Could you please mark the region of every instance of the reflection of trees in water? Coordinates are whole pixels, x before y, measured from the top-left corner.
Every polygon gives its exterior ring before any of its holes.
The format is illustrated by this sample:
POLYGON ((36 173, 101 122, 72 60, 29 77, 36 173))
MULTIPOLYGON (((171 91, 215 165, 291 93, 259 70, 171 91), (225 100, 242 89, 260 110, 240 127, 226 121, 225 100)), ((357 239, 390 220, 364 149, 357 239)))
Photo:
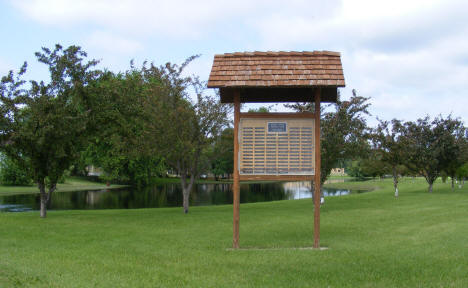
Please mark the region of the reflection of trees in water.
POLYGON ((140 189, 129 189, 90 191, 86 191, 66 193, 56 193, 54 200, 51 206, 52 209, 109 209, 124 208, 128 209, 150 207, 159 207, 176 206, 168 202, 171 200, 177 203, 177 199, 172 199, 178 194, 173 187, 167 186, 153 186, 140 189))
POLYGON ((240 190, 240 203, 258 202, 271 201, 279 200, 288 199, 289 193, 291 192, 286 191, 281 183, 258 183, 254 184, 245 184, 241 185, 240 190))
MULTIPOLYGON (((4 196, 0 197, 0 204, 7 206, 14 205, 19 205, 17 204, 23 205, 27 208, 33 209, 35 210, 39 209, 39 200, 40 195, 38 194, 26 194, 24 195, 18 195, 4 196)), ((22 211, 21 207, 11 207, 16 210, 18 208, 17 212, 18 211, 22 211)), ((9 211, 9 208, 4 210, 9 211)), ((25 211, 30 209, 26 209, 23 211, 25 211)))
MULTIPOLYGON (((115 190, 86 191, 72 192, 56 192, 52 198, 50 209, 112 209, 166 207, 182 206, 182 190, 179 184, 171 184, 157 185, 140 189, 132 188, 127 188, 115 190)), ((240 188, 240 203, 271 201, 288 199, 311 198, 310 186, 310 182, 304 182, 285 182, 246 184, 242 184, 240 188)), ((232 204, 232 185, 224 183, 222 184, 201 184, 195 186, 190 199, 190 205, 196 206, 203 205, 213 205, 232 204)), ((28 195, 16 195, 0 197, 0 203, 11 205, 15 205, 19 204, 35 210, 39 209, 39 194, 30 194, 28 195)), ((345 195, 351 192, 348 190, 330 189, 324 188, 323 191, 324 196, 345 195)))
POLYGON ((207 195, 204 198, 205 205, 210 204, 217 205, 228 204, 232 204, 232 195, 231 184, 227 184, 223 183, 225 184, 211 184, 211 189, 210 189, 206 191, 201 191, 197 188, 196 194, 200 196, 200 193, 207 195))
POLYGON ((311 187, 313 187, 311 183, 311 181, 298 181, 296 182, 286 182, 282 183, 288 197, 287 199, 294 199, 311 198, 312 196, 312 192, 311 187))

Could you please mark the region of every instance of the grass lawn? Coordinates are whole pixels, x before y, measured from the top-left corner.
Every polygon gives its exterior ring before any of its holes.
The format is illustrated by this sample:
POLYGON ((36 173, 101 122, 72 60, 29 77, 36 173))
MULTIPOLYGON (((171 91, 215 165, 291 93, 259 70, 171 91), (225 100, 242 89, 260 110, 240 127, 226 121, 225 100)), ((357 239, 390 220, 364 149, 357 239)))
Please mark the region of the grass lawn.
MULTIPOLYGON (((114 185, 106 186, 106 184, 97 182, 92 182, 88 180, 78 177, 68 177, 64 183, 58 183, 56 192, 64 192, 77 191, 88 190, 111 189, 125 187, 125 185, 114 185)), ((8 186, 0 185, 0 196, 20 194, 32 194, 39 193, 39 189, 36 185, 26 186, 8 186)))
MULTIPOLYGON (((399 199, 394 199, 391 180, 364 182, 377 188, 373 192, 328 198, 321 210, 321 245, 330 248, 324 251, 291 249, 297 247, 310 247, 313 243, 313 205, 310 199, 248 204, 241 204, 240 237, 241 248, 278 248, 230 251, 232 235, 232 205, 193 207, 187 215, 182 214, 182 208, 169 208, 122 210, 50 211, 47 219, 40 219, 37 212, 13 213, 0 213, 0 287, 272 287, 468 287, 468 185, 452 192, 449 185, 438 181, 432 194, 426 192, 427 185, 421 179, 409 180, 401 181, 399 199)), ((358 183, 338 183, 333 185, 354 185, 358 183)))

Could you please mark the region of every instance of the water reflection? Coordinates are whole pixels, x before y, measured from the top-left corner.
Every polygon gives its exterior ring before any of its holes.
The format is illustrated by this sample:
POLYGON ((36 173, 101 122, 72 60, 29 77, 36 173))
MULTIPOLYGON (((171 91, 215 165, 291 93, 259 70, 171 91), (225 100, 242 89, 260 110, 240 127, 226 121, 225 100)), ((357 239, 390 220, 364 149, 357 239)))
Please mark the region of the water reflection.
MULTIPOLYGON (((180 184, 165 184, 148 187, 143 189, 127 188, 115 190, 82 191, 74 192, 57 192, 53 194, 49 209, 55 210, 74 209, 125 209, 159 207, 171 207, 182 206, 182 192, 180 184)), ((293 199, 312 198, 311 182, 275 182, 272 183, 240 184, 240 203, 246 203, 293 199)), ((199 184, 194 187, 190 200, 191 206, 232 204, 232 195, 231 184, 199 184)), ((39 194, 29 194, 27 195, 16 195, 0 197, 0 211, 7 211, 11 212, 37 210, 39 209, 39 194)), ((324 188, 322 192, 323 196, 338 196, 361 191, 353 191, 342 189, 336 189, 324 188)))

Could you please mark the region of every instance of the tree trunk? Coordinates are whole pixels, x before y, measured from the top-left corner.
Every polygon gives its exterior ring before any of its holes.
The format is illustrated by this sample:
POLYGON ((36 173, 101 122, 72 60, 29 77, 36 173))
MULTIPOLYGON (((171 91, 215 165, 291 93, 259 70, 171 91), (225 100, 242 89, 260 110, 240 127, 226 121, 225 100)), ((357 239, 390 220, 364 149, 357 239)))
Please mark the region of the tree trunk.
POLYGON ((45 188, 45 183, 43 179, 38 181, 38 185, 40 192, 40 217, 42 218, 46 218, 47 214, 47 205, 50 203, 51 199, 51 194, 55 191, 56 187, 56 184, 51 184, 48 193, 46 193, 45 188))
POLYGON ((190 177, 189 183, 186 182, 186 176, 185 174, 182 178, 181 176, 182 183, 183 195, 183 206, 184 212, 186 215, 189 211, 189 201, 190 193, 192 189, 193 185, 195 181, 195 175, 192 174, 190 177))
POLYGON ((41 193, 40 196, 40 217, 42 218, 46 218, 47 214, 47 199, 45 195, 45 193, 41 193))
POLYGON ((454 189, 454 177, 451 177, 451 186, 453 192, 454 189))
POLYGON ((431 193, 433 192, 433 183, 429 183, 428 192, 431 193))
POLYGON ((393 173, 393 178, 395 193, 395 197, 398 197, 399 196, 398 191, 398 176, 397 172, 396 167, 393 167, 392 171, 393 173))
POLYGON ((44 180, 39 180, 38 183, 38 187, 40 191, 40 217, 42 218, 46 218, 47 214, 47 203, 48 201, 47 196, 45 190, 45 185, 44 180))
POLYGON ((185 186, 183 189, 183 206, 184 212, 186 215, 189 211, 189 200, 190 192, 185 186))

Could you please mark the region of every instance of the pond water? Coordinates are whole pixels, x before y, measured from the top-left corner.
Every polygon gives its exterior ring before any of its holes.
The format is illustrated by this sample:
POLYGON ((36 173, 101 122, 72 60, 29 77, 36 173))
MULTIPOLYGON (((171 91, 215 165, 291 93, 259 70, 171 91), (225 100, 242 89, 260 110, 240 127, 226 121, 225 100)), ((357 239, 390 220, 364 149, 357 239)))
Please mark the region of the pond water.
MULTIPOLYGON (((139 208, 172 207, 182 206, 182 192, 180 184, 163 184, 136 190, 131 187, 120 189, 89 191, 65 192, 54 192, 49 209, 54 210, 83 209, 128 209, 139 208)), ((246 203, 293 199, 312 198, 311 182, 274 182, 270 183, 240 184, 240 203, 246 203)), ((196 184, 191 194, 190 201, 191 206, 232 204, 232 195, 231 184, 196 184)), ((23 195, 0 196, 0 212, 19 212, 35 210, 39 210, 39 194, 27 194, 23 195)), ((347 195, 351 193, 361 193, 366 191, 355 190, 323 188, 322 195, 326 197, 333 196, 347 195)), ((339 179, 340 183, 345 180, 339 179)))

